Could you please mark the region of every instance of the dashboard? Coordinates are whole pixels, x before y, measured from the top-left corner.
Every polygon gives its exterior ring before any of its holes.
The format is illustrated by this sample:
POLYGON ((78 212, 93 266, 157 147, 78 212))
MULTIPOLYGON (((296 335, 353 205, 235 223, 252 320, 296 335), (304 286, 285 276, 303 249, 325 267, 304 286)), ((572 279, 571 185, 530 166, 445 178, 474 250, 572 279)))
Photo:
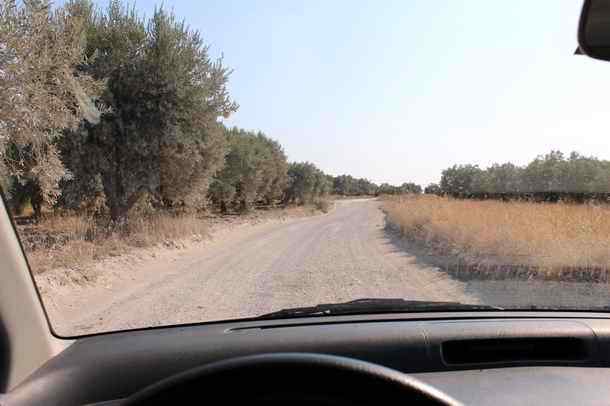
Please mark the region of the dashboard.
POLYGON ((315 353, 343 356, 382 365, 408 374, 442 391, 465 404, 477 405, 532 404, 605 404, 610 397, 610 319, 605 313, 514 312, 484 312, 421 313, 297 318, 284 320, 240 321, 158 328, 82 337, 39 369, 5 397, 7 405, 60 405, 121 404, 121 400, 158 381, 192 368, 240 356, 286 352, 315 353))

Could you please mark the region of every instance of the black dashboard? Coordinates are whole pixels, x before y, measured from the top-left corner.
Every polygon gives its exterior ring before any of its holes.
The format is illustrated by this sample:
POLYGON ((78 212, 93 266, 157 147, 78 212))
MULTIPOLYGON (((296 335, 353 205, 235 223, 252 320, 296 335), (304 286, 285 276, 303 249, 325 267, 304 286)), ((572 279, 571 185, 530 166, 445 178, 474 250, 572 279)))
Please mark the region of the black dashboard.
POLYGON ((465 404, 565 404, 607 404, 610 391, 610 317, 602 313, 465 312, 461 313, 421 313, 334 317, 314 317, 285 320, 241 321, 161 328, 106 334, 81 338, 34 373, 6 397, 7 405, 83 405, 104 402, 114 404, 153 383, 191 368, 239 356, 283 352, 302 352, 338 355, 371 362, 404 372, 442 391, 465 404))

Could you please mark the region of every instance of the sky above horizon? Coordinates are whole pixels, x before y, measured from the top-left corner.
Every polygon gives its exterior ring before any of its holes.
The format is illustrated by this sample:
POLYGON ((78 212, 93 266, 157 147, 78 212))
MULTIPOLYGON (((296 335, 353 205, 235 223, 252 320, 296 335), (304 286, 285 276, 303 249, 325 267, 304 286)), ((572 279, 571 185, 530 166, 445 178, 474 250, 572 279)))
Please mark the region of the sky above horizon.
MULTIPOLYGON (((162 3, 204 36, 213 56, 224 55, 224 64, 233 69, 230 79, 230 92, 241 108, 225 124, 261 131, 282 143, 290 161, 311 161, 331 175, 347 174, 395 184, 411 181, 421 184, 438 181, 442 170, 454 164, 473 163, 485 167, 495 162, 525 163, 553 149, 610 159, 610 148, 604 96, 610 94, 610 64, 575 55, 576 31, 581 4, 580 0, 492 1, 353 1, 292 0, 288 1, 188 0, 166 0, 162 3)), ((135 4, 140 12, 150 17, 158 0, 138 0, 135 4)), ((108 1, 95 1, 103 7, 108 1)))

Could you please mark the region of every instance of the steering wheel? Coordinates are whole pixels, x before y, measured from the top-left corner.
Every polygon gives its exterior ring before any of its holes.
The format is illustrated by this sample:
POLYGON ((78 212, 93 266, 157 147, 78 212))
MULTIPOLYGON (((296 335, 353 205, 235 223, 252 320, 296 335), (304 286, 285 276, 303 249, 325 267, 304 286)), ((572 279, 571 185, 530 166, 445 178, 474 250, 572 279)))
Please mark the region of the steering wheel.
POLYGON ((395 370, 359 360, 337 356, 303 353, 276 353, 242 357, 221 361, 193 369, 158 382, 129 397, 125 404, 130 406, 184 404, 222 404, 307 405, 375 405, 384 404, 459 405, 460 403, 426 384, 395 370))

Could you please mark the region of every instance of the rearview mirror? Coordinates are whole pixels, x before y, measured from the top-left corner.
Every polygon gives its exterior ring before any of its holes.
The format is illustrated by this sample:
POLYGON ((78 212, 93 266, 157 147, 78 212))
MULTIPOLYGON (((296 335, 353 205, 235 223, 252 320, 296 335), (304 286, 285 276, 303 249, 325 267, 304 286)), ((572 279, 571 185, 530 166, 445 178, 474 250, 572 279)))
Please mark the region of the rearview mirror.
POLYGON ((583 53, 590 57, 603 60, 610 61, 610 0, 585 0, 583 6, 580 19, 578 34, 579 50, 583 53))

